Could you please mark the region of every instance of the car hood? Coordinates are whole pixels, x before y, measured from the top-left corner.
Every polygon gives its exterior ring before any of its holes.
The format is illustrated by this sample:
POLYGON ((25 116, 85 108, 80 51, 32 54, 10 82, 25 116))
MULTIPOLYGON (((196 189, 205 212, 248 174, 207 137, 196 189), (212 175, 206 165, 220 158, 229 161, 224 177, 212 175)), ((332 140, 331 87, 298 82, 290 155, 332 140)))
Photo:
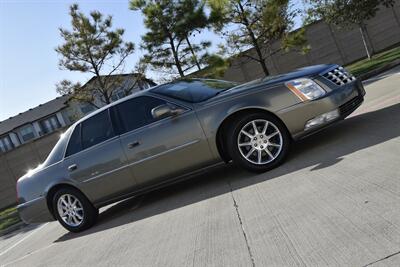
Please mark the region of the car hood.
POLYGON ((234 87, 233 87, 223 93, 228 93, 241 92, 241 91, 260 87, 261 86, 265 88, 265 86, 271 86, 288 81, 294 79, 302 77, 311 77, 327 71, 337 66, 333 64, 324 64, 322 65, 317 65, 300 68, 288 73, 273 76, 269 76, 251 81, 234 87))

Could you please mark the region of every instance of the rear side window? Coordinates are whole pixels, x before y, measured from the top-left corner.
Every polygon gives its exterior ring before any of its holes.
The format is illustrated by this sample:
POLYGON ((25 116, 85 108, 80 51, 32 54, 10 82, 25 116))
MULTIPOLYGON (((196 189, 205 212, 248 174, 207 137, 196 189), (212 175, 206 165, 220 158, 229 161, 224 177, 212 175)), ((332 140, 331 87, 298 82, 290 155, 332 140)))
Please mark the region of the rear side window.
POLYGON ((106 110, 93 116, 87 119, 81 123, 81 136, 82 148, 85 149, 107 140, 115 136, 112 125, 109 115, 108 110, 106 110))
POLYGON ((76 153, 77 153, 82 150, 80 134, 81 125, 80 124, 76 126, 70 138, 66 152, 66 154, 65 156, 67 157, 76 153))
POLYGON ((168 103, 165 101, 157 98, 145 96, 142 96, 130 99, 121 103, 116 106, 117 111, 121 120, 122 126, 122 132, 128 132, 146 125, 156 121, 151 114, 151 110, 156 107, 168 103))
POLYGON ((64 155, 65 148, 67 144, 69 137, 71 133, 71 129, 68 129, 66 132, 61 135, 59 140, 48 156, 43 164, 43 167, 47 167, 62 160, 64 155))

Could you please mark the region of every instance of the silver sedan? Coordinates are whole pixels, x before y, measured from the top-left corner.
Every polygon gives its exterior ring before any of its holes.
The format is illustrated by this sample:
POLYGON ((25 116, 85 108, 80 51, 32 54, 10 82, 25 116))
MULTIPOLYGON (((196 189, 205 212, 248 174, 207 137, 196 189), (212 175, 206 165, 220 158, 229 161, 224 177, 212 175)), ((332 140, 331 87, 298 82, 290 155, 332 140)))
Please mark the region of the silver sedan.
POLYGON ((222 161, 234 163, 250 171, 263 172, 275 167, 283 162, 293 141, 300 139, 346 117, 362 103, 365 92, 361 83, 339 65, 318 65, 297 70, 286 74, 264 78, 240 85, 226 81, 203 79, 184 79, 157 86, 125 98, 102 108, 78 121, 65 132, 49 155, 45 162, 19 179, 17 183, 19 210, 22 219, 28 223, 51 221, 57 219, 68 231, 79 232, 95 224, 99 208, 122 199, 147 192, 190 177, 198 170, 222 161))

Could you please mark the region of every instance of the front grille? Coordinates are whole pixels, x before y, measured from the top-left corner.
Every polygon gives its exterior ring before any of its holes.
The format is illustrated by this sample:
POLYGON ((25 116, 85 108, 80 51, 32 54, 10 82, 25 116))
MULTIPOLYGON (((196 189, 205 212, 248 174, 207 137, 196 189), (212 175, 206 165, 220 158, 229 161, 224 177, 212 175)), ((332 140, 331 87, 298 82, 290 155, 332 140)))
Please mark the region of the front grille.
POLYGON ((356 79, 353 75, 348 72, 342 67, 338 67, 324 74, 323 75, 323 76, 337 85, 341 86, 356 80, 356 79))
POLYGON ((361 105, 363 101, 363 97, 361 96, 357 96, 352 99, 339 107, 340 112, 341 116, 345 117, 349 115, 361 105))

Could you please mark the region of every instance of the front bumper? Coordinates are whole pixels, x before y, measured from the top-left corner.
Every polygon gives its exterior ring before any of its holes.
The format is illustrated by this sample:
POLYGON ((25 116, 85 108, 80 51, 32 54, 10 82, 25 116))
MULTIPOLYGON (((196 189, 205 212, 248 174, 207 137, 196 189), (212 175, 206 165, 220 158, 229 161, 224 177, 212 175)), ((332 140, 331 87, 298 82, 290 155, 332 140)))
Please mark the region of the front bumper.
POLYGON ((315 132, 320 130, 330 124, 346 117, 358 108, 362 103, 364 99, 365 91, 361 82, 357 80, 355 81, 329 91, 324 97, 313 101, 303 102, 278 112, 278 116, 283 120, 294 140, 300 139, 315 132), (307 122, 323 114, 334 110, 338 110, 340 115, 337 119, 305 131, 305 126, 307 122))
POLYGON ((17 210, 18 210, 20 218, 26 223, 28 224, 35 223, 41 223, 45 222, 54 221, 55 220, 53 216, 50 212, 47 205, 47 201, 45 197, 40 197, 38 198, 28 202, 26 202, 17 206, 17 210))

